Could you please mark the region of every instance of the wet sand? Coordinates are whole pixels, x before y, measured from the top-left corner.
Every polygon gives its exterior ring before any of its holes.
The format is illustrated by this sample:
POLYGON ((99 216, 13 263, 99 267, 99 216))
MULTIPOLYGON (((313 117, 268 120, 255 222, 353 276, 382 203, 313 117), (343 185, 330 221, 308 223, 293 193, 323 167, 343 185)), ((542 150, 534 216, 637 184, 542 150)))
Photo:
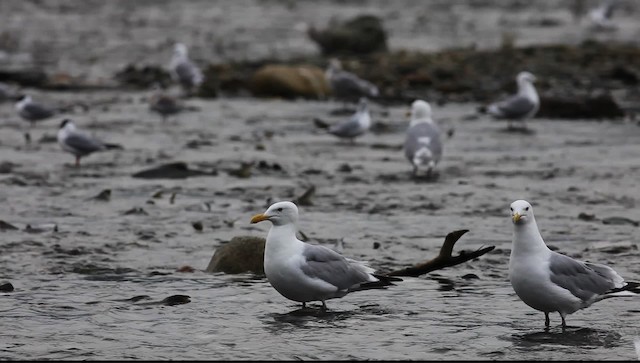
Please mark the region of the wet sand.
MULTIPOLYGON (((10 103, 0 103, 0 162, 16 164, 0 176, 0 219, 20 228, 2 232, 2 281, 10 281, 17 289, 0 297, 1 357, 8 359, 274 359, 581 359, 588 360, 637 359, 632 341, 640 335, 638 299, 608 299, 568 317, 569 331, 562 333, 558 314, 551 316, 552 330, 544 332, 544 315, 527 307, 515 295, 508 281, 508 261, 511 244, 510 202, 522 198, 532 202, 542 235, 550 246, 570 256, 609 264, 628 280, 640 280, 638 243, 640 159, 640 127, 631 120, 572 121, 536 118, 529 123, 531 134, 505 132, 506 124, 475 114, 477 104, 433 105, 434 119, 453 135, 446 138, 437 181, 414 180, 401 150, 407 106, 372 105, 372 120, 378 127, 352 145, 335 139, 314 125, 314 117, 332 124, 344 117, 332 113, 342 105, 328 101, 289 101, 247 98, 187 99, 192 109, 164 123, 147 109, 148 91, 47 92, 29 89, 38 99, 64 104, 80 101, 89 105, 40 123, 31 131, 32 145, 24 145, 23 126, 10 103), (471 230, 456 244, 456 250, 495 245, 495 250, 477 260, 404 281, 391 289, 359 292, 328 302, 328 314, 299 313, 298 305, 281 297, 263 277, 204 273, 215 248, 236 235, 266 236, 268 224, 249 225, 250 216, 263 211, 270 202, 298 197, 312 184, 317 189, 310 205, 301 206, 300 229, 314 242, 334 246, 342 240, 342 253, 386 271, 434 257, 447 233, 460 229, 471 230), (75 169, 73 157, 50 141, 63 117, 71 117, 81 127, 105 140, 122 144, 124 149, 90 155, 75 169), (218 174, 177 180, 132 178, 137 171, 175 161, 218 174), (189 304, 172 306, 143 304, 125 300, 147 294, 154 302, 178 294, 190 296, 189 304), (255 162, 248 179, 232 175, 242 163, 255 162), (91 199, 107 188, 112 192, 108 202, 91 199), (192 274, 175 271, 186 264, 197 269, 192 274), (203 223, 202 232, 192 228, 196 221, 203 223)), ((168 58, 167 43, 146 42, 151 27, 169 23, 166 14, 206 14, 202 1, 179 7, 168 1, 165 13, 142 2, 150 20, 133 10, 124 17, 134 43, 157 46, 143 58, 161 62, 168 58)), ((22 9, 15 18, 29 18, 28 9, 39 9, 44 29, 58 11, 76 19, 75 12, 56 6, 46 12, 32 2, 2 2, 0 6, 22 9)), ((303 2, 287 11, 287 2, 265 2, 260 9, 249 7, 245 15, 302 12, 316 2, 303 2)), ((127 37, 119 29, 103 49, 108 56, 129 62, 129 46, 112 46, 127 37)), ((208 9, 229 22, 220 22, 221 30, 247 23, 221 11, 232 2, 208 9)), ((392 40, 406 36, 398 17, 420 4, 412 2, 404 9, 397 9, 392 40)), ((259 56, 260 40, 247 31, 234 41, 255 45, 244 50, 259 56)), ((85 70, 94 78, 111 73, 116 64, 97 64, 85 70)), ((119 2, 109 2, 96 18, 112 20, 119 2)), ((353 11, 373 8, 378 2, 354 2, 353 11)), ((57 26, 88 28, 84 19, 61 24, 57 26)), ((67 69, 70 60, 51 64, 51 69, 67 69)), ((325 5, 323 19, 336 12, 325 5)), ((313 48, 306 40, 302 52, 313 48)))

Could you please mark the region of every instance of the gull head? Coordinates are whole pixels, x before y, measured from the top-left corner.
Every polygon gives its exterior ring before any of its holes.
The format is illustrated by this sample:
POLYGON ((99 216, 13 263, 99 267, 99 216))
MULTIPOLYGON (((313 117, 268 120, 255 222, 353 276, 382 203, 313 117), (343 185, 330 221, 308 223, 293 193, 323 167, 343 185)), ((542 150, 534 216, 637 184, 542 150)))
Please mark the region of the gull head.
POLYGON ((336 70, 340 70, 342 69, 342 65, 339 59, 335 58, 331 58, 329 61, 329 69, 336 70))
POLYGON ((518 84, 521 84, 525 82, 534 83, 537 79, 533 74, 527 71, 521 71, 517 76, 517 80, 518 84))
POLYGON ((75 124, 69 119, 65 119, 61 122, 60 126, 60 129, 66 129, 71 130, 75 129, 75 124))
POLYGON ((415 120, 427 118, 431 118, 431 107, 429 103, 423 100, 416 100, 412 103, 410 112, 406 115, 411 117, 411 120, 415 120))
POLYGON ((19 108, 23 107, 27 104, 32 102, 32 99, 30 95, 21 95, 19 96, 18 96, 16 104, 15 104, 17 108, 19 108))
POLYGON ((186 57, 188 52, 187 49, 186 45, 182 43, 176 43, 174 46, 174 54, 175 56, 186 57))
POLYGON ((524 200, 515 200, 510 206, 512 222, 516 225, 521 225, 526 223, 534 219, 532 207, 530 203, 524 200))
POLYGON ((359 100, 359 101, 357 109, 358 112, 363 112, 367 110, 368 105, 368 101, 366 97, 361 97, 359 100))
POLYGON ((272 204, 264 213, 258 214, 252 217, 251 222, 252 224, 267 220, 271 222, 275 226, 296 223, 298 219, 298 210, 297 206, 293 203, 288 201, 283 201, 272 204))

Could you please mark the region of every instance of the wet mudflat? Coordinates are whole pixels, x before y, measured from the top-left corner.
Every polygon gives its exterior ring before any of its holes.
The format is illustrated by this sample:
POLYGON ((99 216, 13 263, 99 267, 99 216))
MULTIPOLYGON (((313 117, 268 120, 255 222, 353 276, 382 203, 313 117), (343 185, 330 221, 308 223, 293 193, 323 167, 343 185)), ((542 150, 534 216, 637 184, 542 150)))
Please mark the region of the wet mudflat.
MULTIPOLYGON (((507 275, 511 233, 507 204, 520 197, 534 202, 541 231, 548 244, 574 257, 611 264, 627 279, 637 279, 637 192, 640 128, 631 122, 536 120, 530 123, 531 134, 505 132, 505 124, 484 118, 467 119, 472 105, 433 107, 443 129, 456 131, 447 140, 439 178, 427 181, 411 179, 409 166, 399 148, 403 137, 404 107, 373 108, 373 118, 388 131, 367 134, 353 145, 339 141, 314 126, 313 117, 334 123, 342 117, 331 114, 340 105, 329 102, 297 102, 242 99, 191 102, 200 109, 163 124, 149 114, 139 92, 115 95, 133 101, 114 104, 109 111, 74 118, 101 138, 122 143, 127 149, 90 155, 77 170, 71 157, 49 141, 25 146, 20 128, 10 123, 2 127, 2 159, 17 164, 3 177, 3 219, 21 229, 3 231, 3 277, 16 287, 2 297, 5 358, 342 359, 561 359, 634 359, 633 339, 639 335, 637 300, 611 299, 569 316, 569 332, 561 333, 558 316, 552 316, 552 330, 544 332, 544 315, 528 308, 513 294, 507 275), (300 229, 314 242, 340 247, 343 254, 367 261, 384 272, 434 257, 447 233, 459 229, 469 229, 456 246, 456 250, 495 245, 496 249, 477 260, 404 281, 389 289, 358 292, 328 303, 329 313, 297 311, 301 307, 281 297, 264 278, 247 275, 210 274, 203 271, 217 246, 237 235, 266 236, 267 226, 249 224, 249 219, 272 201, 297 197, 312 185, 316 188, 310 205, 301 206, 300 229), (133 179, 136 171, 174 161, 218 174, 180 179, 133 179), (174 295, 188 295, 191 301, 181 305, 149 304, 174 295), (255 162, 246 178, 233 173, 244 163, 255 162), (108 200, 93 198, 108 188, 111 192, 108 200), (184 264, 196 268, 195 272, 176 272, 184 264), (191 225, 202 222, 201 232, 191 225)), ((53 122, 40 124, 32 132, 35 140, 56 131, 53 122)), ((112 98, 114 94, 90 94, 91 99, 112 98)))

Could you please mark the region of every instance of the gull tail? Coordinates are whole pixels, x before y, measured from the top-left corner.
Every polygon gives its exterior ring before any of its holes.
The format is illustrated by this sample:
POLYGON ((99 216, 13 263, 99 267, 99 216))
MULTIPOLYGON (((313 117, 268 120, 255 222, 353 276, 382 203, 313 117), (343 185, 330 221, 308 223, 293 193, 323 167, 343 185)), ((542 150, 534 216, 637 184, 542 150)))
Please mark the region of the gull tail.
POLYGON ((640 295, 640 282, 627 282, 623 287, 612 289, 606 292, 606 297, 627 296, 633 296, 640 295))
POLYGON ((106 149, 124 149, 124 147, 123 146, 119 144, 109 143, 105 143, 104 145, 106 149))
POLYGON ((384 275, 373 274, 374 277, 378 279, 378 281, 369 282, 361 284, 357 287, 353 288, 349 290, 350 292, 357 291, 373 289, 384 289, 389 286, 393 286, 397 285, 393 282, 403 281, 401 278, 384 275))

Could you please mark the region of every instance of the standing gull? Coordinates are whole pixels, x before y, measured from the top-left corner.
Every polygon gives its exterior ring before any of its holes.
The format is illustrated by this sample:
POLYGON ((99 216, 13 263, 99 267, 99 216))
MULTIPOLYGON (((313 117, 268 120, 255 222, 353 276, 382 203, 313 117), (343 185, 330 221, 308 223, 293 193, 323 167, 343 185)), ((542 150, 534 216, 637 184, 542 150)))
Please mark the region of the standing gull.
POLYGON ((371 126, 371 119, 368 107, 368 102, 366 98, 361 98, 358 105, 356 112, 348 119, 333 125, 328 128, 329 133, 343 139, 349 139, 353 144, 356 137, 361 136, 369 130, 371 126))
POLYGON ((165 122, 168 117, 176 114, 184 110, 184 106, 178 98, 169 94, 165 92, 158 86, 154 88, 154 92, 151 96, 149 100, 149 110, 153 112, 157 113, 162 117, 162 121, 165 122))
POLYGON ((487 108, 488 113, 498 119, 504 119, 508 120, 508 128, 513 129, 512 121, 517 121, 522 122, 523 129, 526 129, 526 120, 536 114, 540 106, 540 102, 538 94, 533 84, 536 80, 536 76, 526 71, 518 73, 516 80, 517 80, 518 90, 517 94, 511 96, 504 100, 490 104, 487 108))
POLYGON ((616 23, 612 20, 614 7, 616 5, 614 0, 603 0, 599 6, 593 9, 589 13, 589 18, 593 27, 598 30, 613 30, 617 29, 616 23))
POLYGON ((439 127, 431 118, 431 107, 426 101, 420 100, 415 100, 412 104, 410 113, 411 121, 406 133, 404 144, 404 149, 405 155, 413 167, 413 177, 418 176, 419 168, 423 166, 427 168, 427 175, 431 175, 432 171, 441 159, 443 147, 441 140, 441 133, 439 127))
POLYGON ((14 92, 9 85, 3 82, 0 82, 0 103, 4 102, 8 100, 15 100, 16 97, 14 92))
POLYGON ((545 313, 545 326, 549 327, 549 312, 558 312, 562 320, 562 329, 566 328, 565 317, 602 299, 619 296, 633 296, 640 293, 640 283, 634 282, 625 283, 622 277, 610 267, 600 264, 579 261, 551 250, 547 247, 538 229, 531 204, 524 200, 516 200, 511 205, 511 216, 514 227, 511 253, 509 264, 509 276, 513 289, 523 302, 533 308, 545 313))
POLYGON ((302 302, 303 309, 308 301, 322 301, 322 308, 326 310, 325 300, 342 297, 354 291, 377 288, 384 288, 402 279, 375 274, 373 269, 361 262, 346 258, 334 251, 324 246, 305 243, 296 237, 298 216, 298 208, 293 202, 283 201, 271 205, 264 213, 255 215, 251 220, 251 224, 269 220, 272 224, 266 239, 264 258, 264 270, 269 283, 283 296, 293 301, 302 302))
POLYGON ((373 98, 378 96, 379 92, 378 88, 370 82, 361 78, 350 72, 343 70, 340 61, 334 58, 330 60, 329 65, 325 73, 325 77, 335 98, 345 102, 353 102, 363 97, 373 98))
POLYGON ((171 77, 182 86, 188 96, 189 95, 200 86, 204 79, 201 70, 189 59, 186 45, 182 43, 176 43, 174 47, 174 52, 170 64, 171 77))
MULTIPOLYGON (((48 106, 40 103, 34 102, 30 95, 22 95, 15 104, 15 107, 20 117, 24 120, 30 123, 30 127, 34 127, 35 123, 39 121, 45 120, 51 117, 55 114, 54 108, 48 106)), ((30 142, 30 135, 28 131, 25 131, 25 141, 30 142)))
POLYGON ((63 150, 75 155, 75 166, 79 167, 81 158, 95 152, 111 149, 122 149, 122 146, 117 144, 105 143, 77 129, 74 123, 69 118, 62 121, 60 128, 57 133, 57 139, 59 144, 63 150))

